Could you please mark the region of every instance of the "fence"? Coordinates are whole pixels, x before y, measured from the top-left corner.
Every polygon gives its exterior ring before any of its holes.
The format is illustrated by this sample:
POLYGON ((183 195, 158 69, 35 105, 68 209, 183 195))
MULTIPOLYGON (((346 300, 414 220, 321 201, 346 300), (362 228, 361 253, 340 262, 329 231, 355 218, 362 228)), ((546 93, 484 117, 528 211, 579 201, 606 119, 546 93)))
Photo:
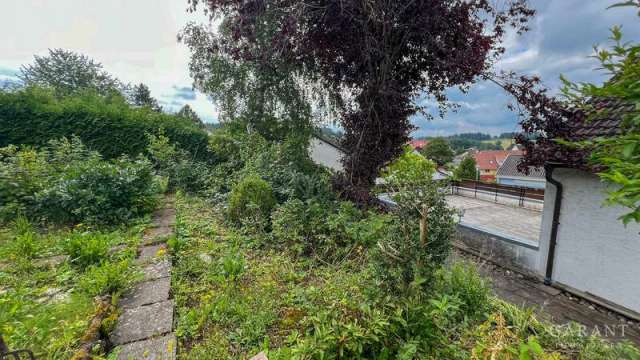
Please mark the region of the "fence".
POLYGON ((501 203, 508 205, 515 205, 521 207, 541 210, 544 203, 544 189, 538 189, 523 187, 504 185, 493 183, 488 183, 470 180, 463 180, 461 181, 451 181, 451 194, 464 196, 501 203))

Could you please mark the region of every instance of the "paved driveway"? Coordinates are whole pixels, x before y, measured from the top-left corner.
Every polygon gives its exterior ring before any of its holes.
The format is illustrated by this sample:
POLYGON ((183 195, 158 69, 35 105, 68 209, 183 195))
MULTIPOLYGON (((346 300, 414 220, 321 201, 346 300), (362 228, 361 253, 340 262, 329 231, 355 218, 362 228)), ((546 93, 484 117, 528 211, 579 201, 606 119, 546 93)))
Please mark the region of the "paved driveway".
POLYGON ((463 213, 461 220, 461 225, 465 225, 494 234, 517 239, 522 239, 528 242, 533 242, 537 244, 539 240, 542 216, 542 212, 520 208, 517 208, 482 200, 460 196, 452 195, 446 197, 449 205, 461 210, 463 213))

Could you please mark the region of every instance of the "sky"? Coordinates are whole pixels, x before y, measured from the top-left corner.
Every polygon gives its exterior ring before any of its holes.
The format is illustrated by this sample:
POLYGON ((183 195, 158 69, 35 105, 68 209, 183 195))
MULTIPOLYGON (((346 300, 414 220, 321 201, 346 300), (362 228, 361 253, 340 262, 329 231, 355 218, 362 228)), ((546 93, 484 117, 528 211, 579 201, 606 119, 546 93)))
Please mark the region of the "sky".
MULTIPOLYGON (((204 94, 192 90, 188 69, 189 53, 185 46, 177 42, 177 33, 190 21, 202 22, 207 20, 202 14, 186 13, 187 0, 55 0, 16 0, 1 2, 0 43, 0 80, 13 80, 21 65, 31 63, 34 54, 45 55, 49 48, 62 48, 82 53, 102 63, 107 71, 126 83, 146 83, 165 109, 174 112, 187 103, 207 122, 217 122, 217 110, 204 94)), ((632 10, 623 8, 605 10, 614 0, 529 0, 538 13, 531 23, 531 31, 523 36, 509 35, 505 41, 507 52, 496 65, 496 70, 513 70, 521 73, 540 75, 547 87, 557 92, 560 86, 559 76, 563 74, 573 81, 602 82, 604 74, 596 70, 597 62, 589 57, 593 52, 593 45, 600 44, 606 45, 610 26, 622 25, 626 40, 638 41, 640 37, 640 20, 632 10)), ((454 90, 449 91, 450 98, 460 104, 459 111, 447 113, 443 119, 427 120, 421 116, 416 116, 411 120, 418 128, 412 136, 438 136, 466 132, 484 132, 496 134, 518 130, 518 118, 505 107, 512 101, 494 84, 482 82, 474 85, 466 95, 454 90)), ((415 100, 433 110, 432 104, 425 98, 415 100)))

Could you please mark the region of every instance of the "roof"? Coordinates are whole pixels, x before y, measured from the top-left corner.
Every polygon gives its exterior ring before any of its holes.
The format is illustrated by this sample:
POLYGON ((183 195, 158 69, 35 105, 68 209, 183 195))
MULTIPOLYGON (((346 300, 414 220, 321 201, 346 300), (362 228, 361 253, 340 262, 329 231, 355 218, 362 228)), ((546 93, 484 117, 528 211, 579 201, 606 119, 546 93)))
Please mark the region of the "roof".
POLYGON ((507 157, 503 163, 498 169, 497 176, 508 177, 523 177, 539 179, 545 179, 545 173, 544 168, 529 166, 529 175, 523 172, 518 170, 518 164, 524 159, 524 155, 511 154, 507 157))
POLYGON ((584 114, 576 113, 576 115, 568 120, 572 140, 586 140, 601 137, 608 137, 618 135, 623 132, 622 125, 624 115, 634 112, 634 104, 627 104, 615 99, 601 99, 597 101, 591 100, 590 105, 594 107, 591 113, 594 119, 586 120, 584 114))
POLYGON ((427 140, 411 140, 408 144, 415 150, 419 150, 428 145, 429 141, 427 140))
POLYGON ((503 163, 509 155, 523 155, 522 151, 491 150, 490 150, 486 151, 479 151, 473 154, 476 164, 477 168, 481 170, 497 170, 503 163))

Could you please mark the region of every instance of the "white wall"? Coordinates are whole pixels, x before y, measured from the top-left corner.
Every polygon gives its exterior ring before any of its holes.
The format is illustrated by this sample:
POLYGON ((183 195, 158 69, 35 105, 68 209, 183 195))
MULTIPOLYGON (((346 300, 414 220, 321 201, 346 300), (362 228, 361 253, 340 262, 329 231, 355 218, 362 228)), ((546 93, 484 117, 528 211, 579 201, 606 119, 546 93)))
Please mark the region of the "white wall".
MULTIPOLYGON (((640 225, 633 223, 625 227, 618 218, 625 210, 620 207, 603 207, 606 187, 597 176, 577 170, 559 168, 554 171, 553 177, 563 184, 563 194, 553 274, 553 280, 583 292, 591 294, 640 313, 640 225)), ((540 243, 539 273, 545 274, 556 188, 548 182, 546 189, 540 243)))
POLYGON ((310 142, 309 149, 309 153, 312 160, 318 164, 326 167, 338 172, 343 170, 343 167, 340 161, 343 155, 341 151, 335 147, 317 138, 312 137, 310 142))

